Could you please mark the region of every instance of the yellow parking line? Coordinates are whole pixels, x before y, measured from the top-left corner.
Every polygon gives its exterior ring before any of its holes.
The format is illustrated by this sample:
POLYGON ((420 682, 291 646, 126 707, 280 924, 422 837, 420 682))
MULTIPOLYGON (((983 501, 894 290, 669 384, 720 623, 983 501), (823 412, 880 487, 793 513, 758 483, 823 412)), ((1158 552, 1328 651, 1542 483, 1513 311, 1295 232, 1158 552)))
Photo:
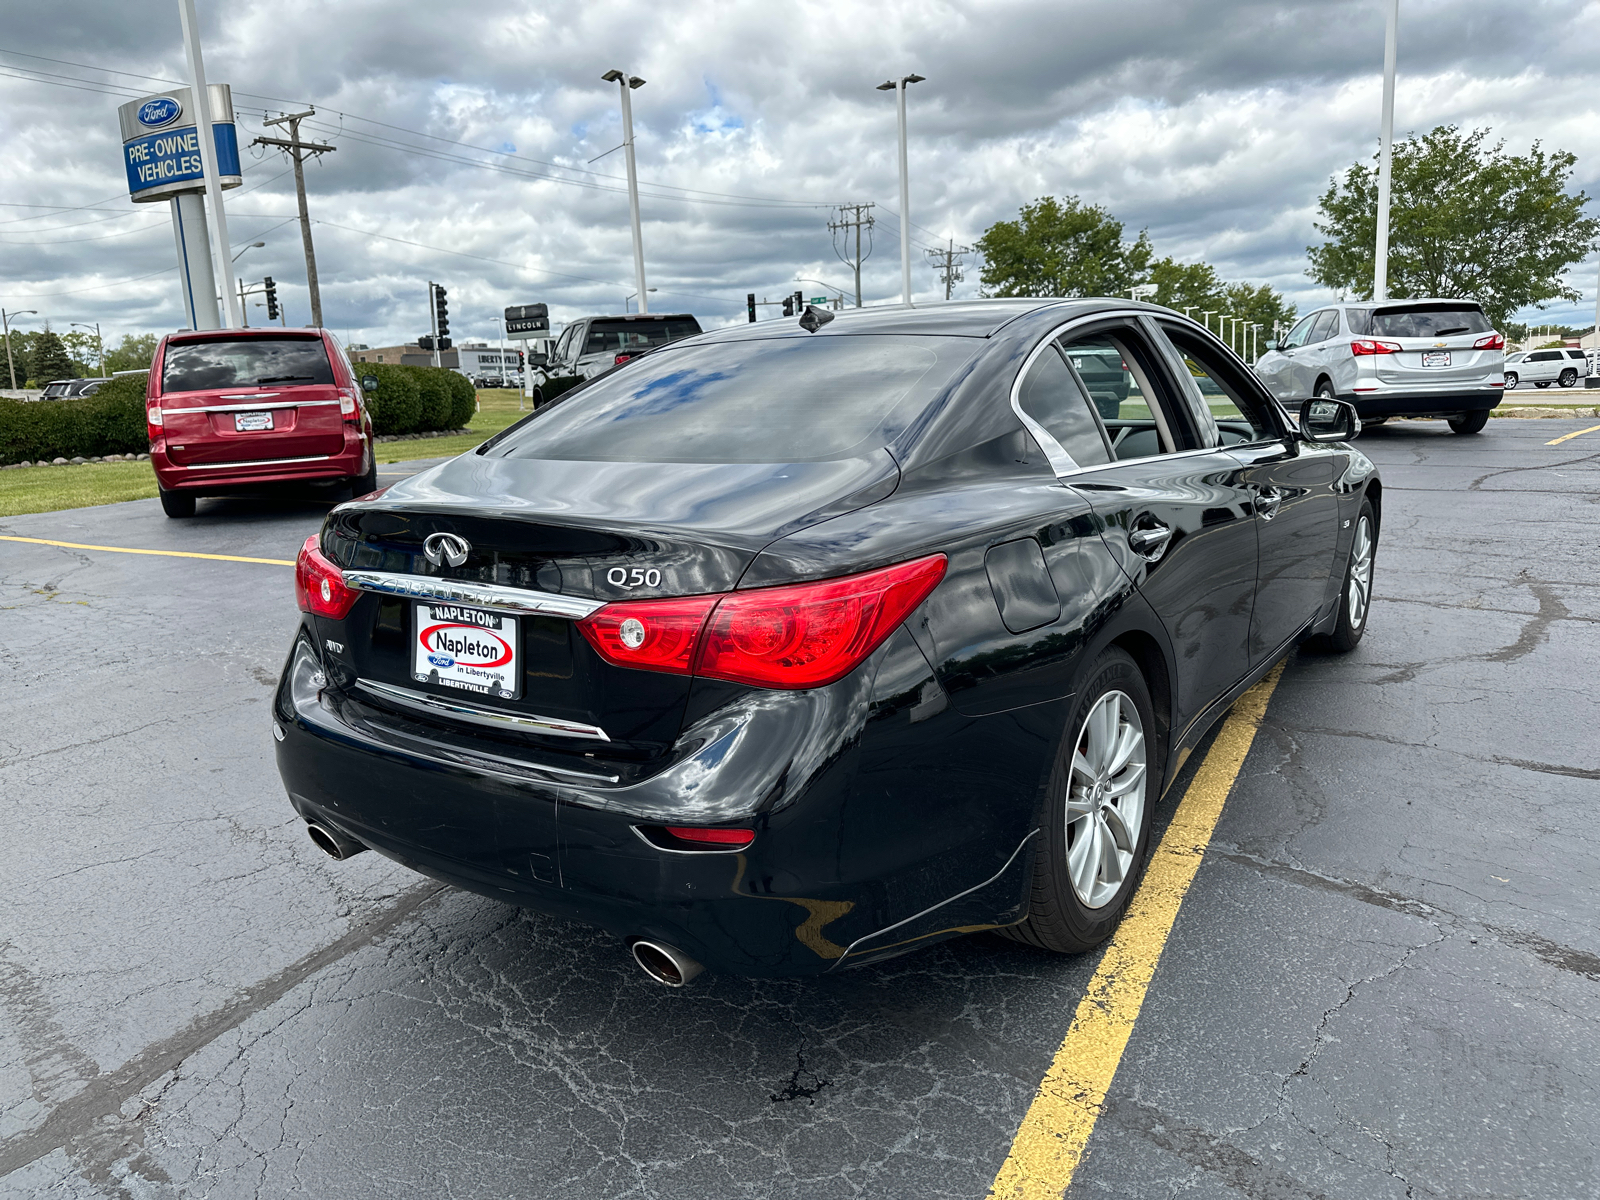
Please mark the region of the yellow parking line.
POLYGON ((1562 436, 1545 443, 1550 446, 1557 445, 1569 440, 1585 434, 1600 431, 1600 424, 1592 427, 1573 432, 1562 436))
POLYGON ((1058 1200, 1071 1182, 1128 1042, 1171 929, 1284 667, 1282 663, 1237 701, 1186 792, 1166 832, 1152 856, 1144 878, 1087 989, 991 1188, 989 1200, 1058 1200))
POLYGON ((0 535, 0 540, 43 545, 82 550, 225 561, 287 566, 292 567, 296 565, 294 560, 289 560, 201 553, 92 545, 45 539, 0 535))

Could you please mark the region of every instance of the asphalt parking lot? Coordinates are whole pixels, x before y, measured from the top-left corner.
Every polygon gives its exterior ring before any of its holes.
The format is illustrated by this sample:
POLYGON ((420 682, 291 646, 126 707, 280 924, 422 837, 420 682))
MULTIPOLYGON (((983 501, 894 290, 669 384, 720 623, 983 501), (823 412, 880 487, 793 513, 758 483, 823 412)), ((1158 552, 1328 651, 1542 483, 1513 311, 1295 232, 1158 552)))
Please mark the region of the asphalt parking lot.
MULTIPOLYGON (((0 549, 0 789, 8 826, 0 873, 0 1195, 83 1197, 982 1197, 988 1193, 1100 962, 1049 957, 983 934, 823 980, 753 981, 707 975, 679 994, 646 980, 614 938, 442 887, 372 854, 337 864, 316 851, 287 805, 272 762, 268 702, 295 619, 291 569, 255 559, 290 561, 327 506, 211 501, 193 521, 166 521, 155 500, 0 520, 0 549), (117 553, 48 542, 217 556, 117 553)), ((1358 445, 1381 466, 1387 491, 1370 632, 1352 656, 1295 655, 1282 673, 1175 924, 1067 1195, 1074 1197, 1600 1197, 1600 830, 1600 570, 1600 431, 1591 420, 1495 420, 1480 437, 1455 437, 1439 422, 1401 422, 1366 432, 1358 445)))

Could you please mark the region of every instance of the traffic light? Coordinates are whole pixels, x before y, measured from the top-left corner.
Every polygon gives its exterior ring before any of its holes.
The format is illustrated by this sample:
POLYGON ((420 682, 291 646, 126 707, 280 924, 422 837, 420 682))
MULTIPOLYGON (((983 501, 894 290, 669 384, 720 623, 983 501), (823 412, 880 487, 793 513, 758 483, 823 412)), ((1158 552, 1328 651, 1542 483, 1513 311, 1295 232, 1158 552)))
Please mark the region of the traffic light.
POLYGON ((803 313, 805 306, 804 292, 797 290, 793 295, 794 310, 796 314, 803 313))
POLYGON ((756 302, 756 296, 753 292, 747 295, 747 302, 748 322, 755 323, 757 319, 756 302))
POLYGON ((449 330, 447 296, 446 289, 441 285, 434 285, 434 300, 436 316, 436 328, 438 335, 442 338, 447 337, 449 330))
POLYGON ((783 316, 789 317, 795 315, 794 296, 785 296, 782 305, 783 316))
POLYGON ((271 277, 264 277, 264 287, 267 315, 270 320, 279 319, 280 311, 277 298, 275 283, 271 277))
POLYGON ((430 351, 434 349, 435 339, 432 335, 421 335, 418 339, 417 343, 420 349, 426 350, 430 351))

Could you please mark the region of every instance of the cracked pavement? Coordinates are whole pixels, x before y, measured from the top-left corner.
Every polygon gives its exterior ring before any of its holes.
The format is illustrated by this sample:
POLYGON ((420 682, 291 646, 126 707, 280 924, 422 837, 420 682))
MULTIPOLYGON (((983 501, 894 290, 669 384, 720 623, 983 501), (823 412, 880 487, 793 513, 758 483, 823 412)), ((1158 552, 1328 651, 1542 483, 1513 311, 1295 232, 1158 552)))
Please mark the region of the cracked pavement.
MULTIPOLYGON (((295 617, 288 569, 0 543, 0 790, 9 819, 0 946, 0 1196, 115 1197, 983 1197, 1096 965, 1095 957, 1056 959, 982 935, 878 966, 818 980, 750 981, 705 975, 680 994, 650 984, 609 936, 446 888, 372 854, 332 863, 300 831, 272 769, 267 704, 295 617)), ((1170 939, 1070 1196, 1280 1198, 1599 1197, 1600 837, 1591 823, 1600 794, 1600 571, 1600 434, 1546 447, 1581 421, 1496 420, 1478 437, 1453 437, 1440 422, 1391 422, 1359 442, 1384 471, 1385 509, 1370 633, 1352 656, 1292 658, 1170 939)), ((0 520, 0 533, 91 543, 291 558, 325 507, 211 502, 193 522, 167 522, 153 501, 0 520)))

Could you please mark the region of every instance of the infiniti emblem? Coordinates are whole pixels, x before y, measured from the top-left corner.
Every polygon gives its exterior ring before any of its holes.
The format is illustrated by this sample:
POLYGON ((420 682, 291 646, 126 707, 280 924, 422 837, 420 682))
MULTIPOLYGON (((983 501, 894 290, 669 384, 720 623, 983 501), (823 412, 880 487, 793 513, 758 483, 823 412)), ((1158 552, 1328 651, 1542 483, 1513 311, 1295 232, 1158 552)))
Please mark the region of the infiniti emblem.
POLYGON ((471 549, 470 543, 458 535, 452 533, 436 532, 426 538, 423 545, 424 555, 429 562, 437 566, 447 562, 450 567, 458 567, 466 561, 471 549))

